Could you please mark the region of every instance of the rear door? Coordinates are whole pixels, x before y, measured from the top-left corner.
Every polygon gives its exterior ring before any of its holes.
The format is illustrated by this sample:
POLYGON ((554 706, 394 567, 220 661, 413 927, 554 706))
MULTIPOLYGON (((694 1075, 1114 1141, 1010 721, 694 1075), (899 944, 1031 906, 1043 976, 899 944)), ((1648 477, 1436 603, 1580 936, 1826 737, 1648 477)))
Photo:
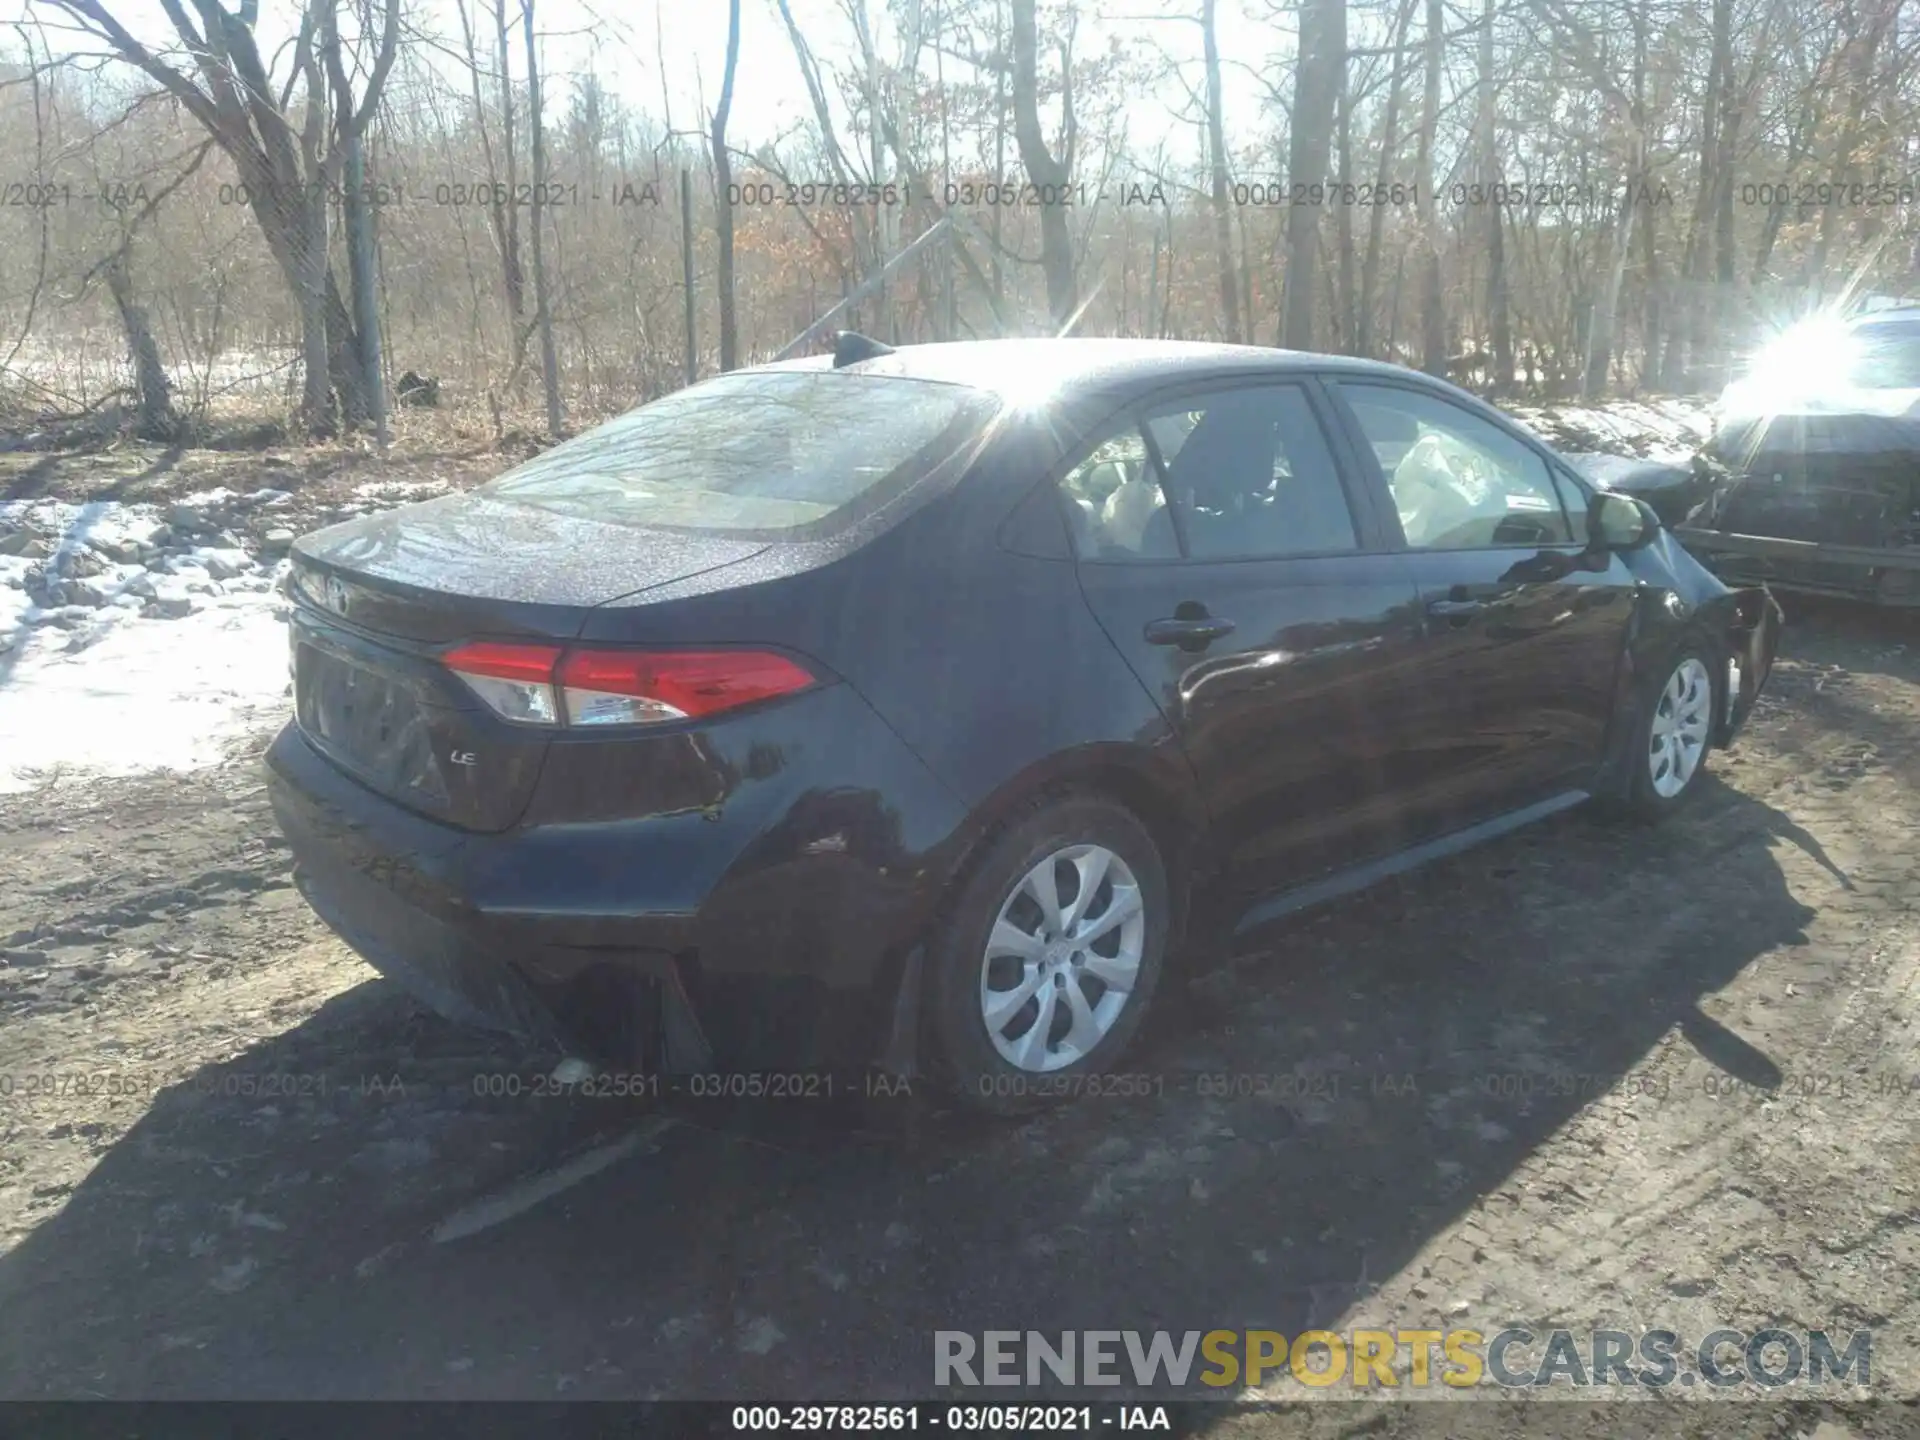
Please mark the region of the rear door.
POLYGON ((1363 497, 1355 504, 1328 438, 1324 397, 1315 383, 1247 381, 1166 395, 1141 407, 1095 447, 1061 482, 1074 526, 1081 584, 1092 609, 1177 731, 1197 774, 1218 838, 1245 889, 1254 894, 1286 887, 1395 846, 1407 668, 1419 639, 1414 590, 1363 497))
POLYGON ((1423 635, 1411 671, 1427 785, 1407 800, 1422 829, 1443 834, 1589 784, 1602 758, 1616 677, 1632 607, 1633 577, 1617 554, 1587 548, 1585 490, 1539 446, 1517 431, 1418 383, 1342 379, 1329 387, 1354 435, 1361 462, 1389 502, 1408 573, 1419 594, 1423 635))

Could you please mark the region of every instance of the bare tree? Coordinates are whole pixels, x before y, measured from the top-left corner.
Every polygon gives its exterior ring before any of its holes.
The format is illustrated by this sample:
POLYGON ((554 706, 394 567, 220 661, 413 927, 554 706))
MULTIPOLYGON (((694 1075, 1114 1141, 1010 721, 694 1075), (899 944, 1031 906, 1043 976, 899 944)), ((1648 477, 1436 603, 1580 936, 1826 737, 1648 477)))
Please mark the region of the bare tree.
POLYGON ((1373 355, 1374 319, 1388 199, 1393 193, 1394 164, 1400 140, 1400 120, 1406 73, 1404 55, 1416 0, 1401 0, 1388 50, 1391 61, 1375 181, 1375 204, 1369 207, 1367 244, 1361 270, 1358 326, 1355 347, 1360 355, 1373 355))
POLYGON ((1513 389, 1515 378, 1505 250, 1505 205, 1497 188, 1503 180, 1500 167, 1494 67, 1495 45, 1495 0, 1483 0, 1479 39, 1478 72, 1479 107, 1477 125, 1479 132, 1479 165, 1487 191, 1487 300, 1488 324, 1493 354, 1492 393, 1505 394, 1513 389))
POLYGON ((731 372, 737 365, 738 327, 735 288, 735 253, 732 205, 731 201, 732 167, 725 136, 732 105, 740 42, 740 0, 729 0, 729 33, 721 95, 711 121, 710 140, 716 186, 716 224, 719 242, 720 369, 731 372))
POLYGON ((483 158, 491 236, 499 259, 503 292, 508 311, 511 351, 510 372, 518 373, 528 333, 525 320, 524 275, 520 252, 517 207, 508 203, 515 192, 514 109, 510 76, 506 0, 494 0, 492 13, 495 27, 493 58, 501 136, 498 155, 487 121, 481 87, 482 67, 466 0, 455 0, 465 51, 475 127, 483 158))
MULTIPOLYGON (((1346 0, 1303 0, 1289 155, 1288 187, 1327 185, 1335 112, 1346 64, 1346 0)), ((1313 348, 1320 205, 1302 204, 1288 207, 1286 220, 1287 280, 1279 343, 1291 349, 1313 348)))
POLYGON ((1038 39, 1034 0, 1011 0, 1012 82, 1016 142, 1029 180, 1038 190, 1042 264, 1046 282, 1049 310, 1055 329, 1065 332, 1078 318, 1079 303, 1075 262, 1068 221, 1076 135, 1070 43, 1063 46, 1062 84, 1063 130, 1060 155, 1056 156, 1047 145, 1039 110, 1038 39))
MULTIPOLYGON (((157 82, 200 123, 235 164, 250 208, 301 309, 307 370, 303 412, 311 430, 325 434, 334 424, 328 384, 339 395, 347 424, 359 424, 371 414, 363 343, 331 272, 327 254, 327 202, 340 183, 341 150, 326 140, 328 90, 317 49, 334 10, 334 0, 311 0, 302 15, 292 70, 277 92, 257 44, 258 0, 245 0, 232 12, 214 0, 197 0, 199 28, 176 0, 163 6, 179 41, 194 61, 197 80, 163 62, 124 26, 103 0, 47 0, 69 13, 120 58, 157 82), (296 128, 288 105, 296 80, 305 85, 304 118, 296 128)), ((332 130, 336 142, 363 134, 375 113, 397 46, 400 0, 385 0, 375 50, 358 104, 336 86, 332 130)))
POLYGON ((1437 136, 1445 42, 1443 0, 1427 0, 1422 113, 1414 182, 1419 219, 1422 344, 1421 369, 1440 376, 1446 373, 1446 328, 1439 250, 1439 230, 1434 159, 1437 136))
POLYGON ((529 234, 536 302, 536 320, 540 342, 548 436, 558 437, 563 425, 559 370, 554 338, 552 312, 543 246, 542 222, 546 207, 547 174, 540 75, 535 36, 535 0, 522 0, 522 17, 528 80, 528 109, 532 170, 529 234))
POLYGON ((1201 19, 1205 65, 1207 129, 1210 181, 1210 199, 1213 215, 1221 301, 1226 337, 1232 344, 1242 341, 1239 286, 1235 272, 1229 204, 1229 178, 1224 131, 1223 92, 1217 32, 1217 0, 1203 0, 1201 19))

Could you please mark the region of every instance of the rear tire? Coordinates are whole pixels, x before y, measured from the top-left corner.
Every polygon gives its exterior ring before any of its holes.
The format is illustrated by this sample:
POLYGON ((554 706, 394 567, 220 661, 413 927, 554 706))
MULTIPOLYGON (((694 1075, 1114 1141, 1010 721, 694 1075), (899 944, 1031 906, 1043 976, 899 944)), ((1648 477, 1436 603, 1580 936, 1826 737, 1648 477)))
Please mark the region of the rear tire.
POLYGON ((1126 809, 1098 797, 1067 797, 1043 801, 993 839, 960 888, 929 951, 928 1030, 941 1078, 956 1097, 971 1107, 1001 1115, 1027 1112, 1089 1090, 1088 1079, 1110 1071, 1140 1028, 1161 974, 1172 910, 1165 862, 1146 828, 1126 809))
POLYGON ((1711 743, 1720 697, 1717 663, 1711 649, 1697 640, 1684 641, 1651 675, 1641 701, 1627 758, 1630 769, 1626 809, 1630 816, 1644 822, 1659 822, 1678 809, 1697 788, 1711 743))

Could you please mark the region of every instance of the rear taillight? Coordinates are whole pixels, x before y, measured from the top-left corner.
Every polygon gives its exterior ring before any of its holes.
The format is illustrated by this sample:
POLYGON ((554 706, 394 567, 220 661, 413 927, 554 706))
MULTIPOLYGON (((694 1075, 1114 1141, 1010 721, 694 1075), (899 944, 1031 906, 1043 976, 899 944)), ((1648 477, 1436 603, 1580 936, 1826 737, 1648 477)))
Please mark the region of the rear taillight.
POLYGON ((559 674, 567 717, 571 724, 635 724, 705 717, 725 710, 805 689, 814 683, 814 677, 798 664, 780 655, 756 651, 652 652, 577 649, 563 657, 559 674))
POLYGON ((479 642, 446 653, 443 660, 491 709, 509 721, 528 724, 582 726, 655 724, 707 717, 730 709, 803 690, 817 683, 814 675, 798 663, 775 653, 746 650, 684 651, 640 651, 479 642))
POLYGON ((562 653, 560 647, 480 642, 464 646, 445 655, 442 660, 495 712, 508 720, 520 723, 552 725, 561 723, 553 675, 562 653))

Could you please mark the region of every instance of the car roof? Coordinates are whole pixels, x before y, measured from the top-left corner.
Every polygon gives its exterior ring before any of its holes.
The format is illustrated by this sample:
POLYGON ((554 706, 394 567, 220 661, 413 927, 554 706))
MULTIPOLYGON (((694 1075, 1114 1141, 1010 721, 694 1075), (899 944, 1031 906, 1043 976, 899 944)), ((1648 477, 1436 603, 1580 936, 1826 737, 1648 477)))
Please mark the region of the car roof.
MULTIPOLYGON (((1279 375, 1330 371, 1400 377, 1412 372, 1384 362, 1248 345, 1143 338, 1035 337, 904 345, 891 352, 839 368, 850 374, 895 376, 962 385, 1013 398, 1038 388, 1056 392, 1110 392, 1166 383, 1252 373, 1279 375)), ((752 367, 760 371, 832 370, 832 356, 820 355, 752 367)))

